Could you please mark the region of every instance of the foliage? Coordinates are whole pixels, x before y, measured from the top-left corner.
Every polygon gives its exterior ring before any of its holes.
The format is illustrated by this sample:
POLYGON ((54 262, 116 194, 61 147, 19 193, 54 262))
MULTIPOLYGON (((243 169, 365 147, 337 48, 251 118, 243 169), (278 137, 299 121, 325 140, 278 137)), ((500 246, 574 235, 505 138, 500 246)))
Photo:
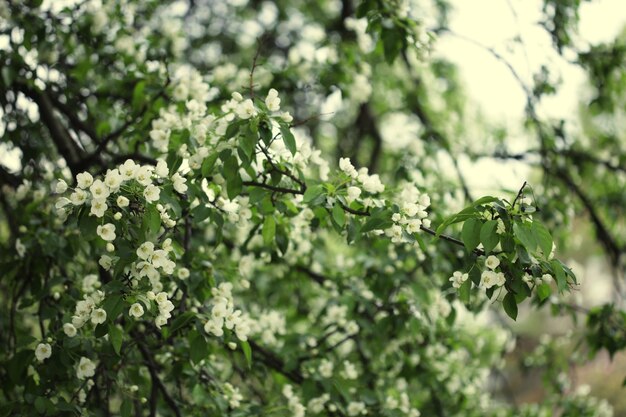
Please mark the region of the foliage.
MULTIPOLYGON (((486 310, 516 319, 522 306, 564 308, 557 301, 580 283, 570 268, 555 257, 556 242, 565 235, 569 200, 559 193, 573 193, 590 214, 602 245, 618 267, 622 248, 568 170, 578 157, 589 163, 588 154, 571 146, 571 160, 561 164, 560 126, 542 121, 532 105, 551 86, 529 89, 528 127, 540 140, 545 190, 526 185, 503 196, 472 198, 454 157, 465 122, 465 103, 452 65, 429 56, 435 37, 407 3, 396 1, 330 2, 234 2, 88 1, 58 6, 35 1, 0 4, 0 32, 8 45, 0 50, 4 144, 22 152, 18 171, 0 166, 2 212, 2 333, 0 412, 4 415, 264 415, 502 416, 511 415, 545 416, 558 409, 570 416, 610 415, 606 404, 581 393, 554 389, 545 403, 516 408, 489 392, 489 372, 516 343, 501 326, 476 324, 474 314, 486 310), (384 119, 398 117, 419 122, 420 130, 407 141, 396 127, 392 141, 382 135, 384 119), (436 156, 442 153, 454 159, 454 176, 442 169, 436 156), (331 118, 319 112, 339 100, 331 118), (443 80, 450 88, 436 91, 443 80)), ((623 313, 608 308, 590 313, 587 336, 593 350, 623 348, 623 313), (620 321, 609 327, 605 315, 620 321)), ((446 22, 447 4, 437 1, 435 21, 446 22)), ((559 3, 559 17, 579 4, 559 3)))

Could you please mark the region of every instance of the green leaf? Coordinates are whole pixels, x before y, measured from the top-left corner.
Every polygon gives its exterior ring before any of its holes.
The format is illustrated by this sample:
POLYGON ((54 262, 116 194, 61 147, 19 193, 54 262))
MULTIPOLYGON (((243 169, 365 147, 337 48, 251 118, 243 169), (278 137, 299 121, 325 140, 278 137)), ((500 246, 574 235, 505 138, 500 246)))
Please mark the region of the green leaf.
POLYGON ((325 190, 322 184, 316 184, 318 185, 309 186, 306 190, 303 197, 303 202, 308 204, 313 202, 316 200, 325 193, 325 190))
POLYGON ((249 342, 245 341, 241 342, 240 342, 249 369, 251 369, 252 363, 252 351, 249 342))
POLYGON ((470 252, 476 248, 480 242, 480 234, 482 225, 481 221, 475 218, 471 218, 466 220, 463 226, 461 235, 466 249, 470 252))
POLYGON ((395 28, 383 28, 381 31, 381 39, 383 44, 385 60, 389 64, 393 63, 393 62, 403 48, 405 41, 406 43, 405 34, 401 29, 395 28))
POLYGON ((98 224, 98 219, 94 216, 90 216, 88 210, 83 211, 79 220, 79 226, 81 234, 81 238, 87 240, 92 240, 98 236, 96 232, 98 224))
POLYGON ((206 341, 203 335, 195 332, 192 336, 192 339, 190 343, 190 357, 192 362, 196 364, 205 359, 208 355, 208 346, 206 341))
POLYGON ((122 330, 115 325, 110 323, 109 330, 109 338, 116 354, 119 356, 120 354, 122 343, 123 338, 123 334, 122 330))
POLYGON ((385 229, 391 226, 392 222, 391 220, 380 218, 382 217, 373 217, 366 222, 361 228, 360 231, 362 234, 378 229, 385 229))
POLYGON ((257 135, 251 132, 247 133, 247 134, 240 136, 239 141, 239 145, 248 159, 252 161, 258 139, 257 135))
POLYGON ((537 243, 531 230, 527 225, 516 222, 513 226, 513 230, 516 238, 519 240, 529 253, 534 253, 537 246, 537 243))
POLYGON ((552 250, 553 245, 553 241, 552 237, 550 233, 544 225, 536 221, 532 223, 531 230, 536 241, 540 249, 542 250, 544 259, 547 259, 550 254, 552 250))
POLYGON ((518 313, 518 309, 516 300, 514 294, 510 292, 508 292, 505 296, 503 300, 503 305, 504 309, 508 316, 512 318, 514 320, 516 320, 518 313))
POLYGON ((225 139, 229 139, 235 136, 239 131, 244 122, 244 120, 237 120, 229 125, 226 130, 224 137, 225 139))
POLYGON ((239 174, 226 180, 227 184, 226 185, 228 198, 232 200, 237 196, 241 194, 243 187, 243 182, 239 174))
POLYGON ((344 209, 339 205, 341 204, 336 203, 333 208, 332 211, 332 216, 335 222, 342 228, 345 224, 345 214, 344 209))
POLYGON ((276 225, 275 220, 273 216, 266 216, 263 225, 262 235, 265 246, 269 246, 273 244, 276 231, 276 225))
POLYGON ((121 294, 117 293, 110 294, 108 293, 101 307, 107 312, 107 320, 114 321, 122 311, 124 307, 124 301, 121 294))
POLYGON ((140 80, 135 86, 133 92, 132 103, 132 107, 135 111, 139 110, 143 103, 145 99, 144 92, 145 88, 145 84, 146 84, 144 80, 140 80))
POLYGON ((205 158, 202 164, 201 168, 201 172, 203 177, 208 177, 209 175, 212 171, 218 158, 218 152, 211 154, 205 158))
POLYGON ((556 280, 558 289, 561 292, 567 290, 567 279, 562 264, 557 260, 552 260, 551 263, 552 270, 556 280))
POLYGON ((484 196, 473 202, 472 204, 474 207, 486 204, 493 202, 499 201, 499 199, 495 197, 491 196, 484 196))
POLYGON ((196 223, 200 223, 201 222, 210 216, 212 212, 211 208, 203 204, 200 204, 191 210, 191 214, 193 218, 196 223))
POLYGON ((545 283, 543 283, 537 287, 537 294, 540 300, 542 301, 549 297, 551 294, 551 289, 549 285, 545 283))
POLYGON ((467 305, 470 301, 470 296, 472 280, 471 279, 467 279, 461 286, 459 289, 459 297, 460 301, 467 305))
POLYGON ((267 122, 261 122, 259 126, 259 136, 260 134, 262 141, 266 144, 264 145, 268 146, 271 144, 272 138, 272 133, 271 128, 268 127, 267 122))
POLYGON ((44 397, 37 397, 35 400, 34 404, 36 411, 40 414, 41 414, 45 413, 47 406, 47 399, 44 397))
POLYGON ((143 219, 143 228, 145 232, 149 235, 156 235, 160 229, 161 223, 161 219, 160 214, 156 206, 152 205, 145 206, 146 207, 143 219))
POLYGON ((124 400, 121 405, 120 407, 120 411, 121 417, 131 417, 133 409, 133 405, 132 401, 128 400, 124 400))
POLYGON ((284 125, 281 125, 280 129, 281 133, 284 143, 287 148, 292 154, 294 156, 297 150, 295 138, 291 132, 288 126, 284 125))
MULTIPOLYGON (((107 333, 108 335, 108 326, 106 325, 106 321, 105 323, 99 324, 96 327, 94 333, 97 338, 99 338, 105 336, 107 333)), ((107 320, 109 320, 108 317, 107 320)))
POLYGON ((495 247, 499 241, 499 237, 496 232, 497 222, 496 220, 491 220, 486 222, 481 226, 480 235, 480 241, 482 242, 485 252, 486 253, 490 253, 495 247))
POLYGON ((437 238, 448 226, 456 223, 468 220, 470 218, 476 217, 478 215, 478 211, 473 207, 467 207, 458 213, 449 217, 437 228, 436 233, 437 238))
POLYGON ((185 326, 195 318, 195 313, 187 311, 174 319, 169 327, 170 336, 172 335, 178 330, 185 326))

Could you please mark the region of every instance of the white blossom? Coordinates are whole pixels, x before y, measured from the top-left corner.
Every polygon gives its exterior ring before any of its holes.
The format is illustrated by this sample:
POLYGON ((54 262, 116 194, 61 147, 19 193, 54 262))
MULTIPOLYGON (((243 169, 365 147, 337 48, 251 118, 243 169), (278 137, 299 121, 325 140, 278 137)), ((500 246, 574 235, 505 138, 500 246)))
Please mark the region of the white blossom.
POLYGON ((76 178, 77 186, 81 189, 85 189, 91 186, 93 182, 93 178, 91 174, 87 172, 85 172, 77 174, 76 178))
POLYGON ((91 320, 92 324, 96 325, 101 324, 105 322, 107 317, 107 314, 105 310, 101 308, 98 308, 93 311, 91 315, 91 320))
POLYGON ((132 304, 129 310, 129 315, 135 318, 139 318, 143 316, 144 312, 143 306, 139 303, 136 303, 132 304))
POLYGON ((110 191, 106 184, 99 179, 95 179, 89 189, 94 199, 106 199, 110 195, 110 191))
POLYGON ((77 330, 75 326, 71 323, 65 323, 63 326, 63 330, 66 335, 66 336, 70 337, 70 338, 75 336, 77 334, 77 330))
POLYGON ((36 347, 35 351, 35 355, 37 359, 39 362, 43 362, 43 361, 51 356, 52 350, 50 344, 46 343, 41 343, 36 347))
POLYGON ((500 265, 500 261, 496 256, 492 255, 490 255, 485 261, 485 267, 486 265, 489 269, 494 270, 500 265))
POLYGON ((144 197, 146 201, 151 202, 158 201, 160 196, 160 189, 156 186, 152 184, 149 184, 145 189, 143 193, 144 197))
POLYGON ((96 364, 88 358, 84 357, 81 357, 76 372, 77 378, 83 380, 87 378, 93 377, 95 374, 96 364))
POLYGON ((265 103, 269 111, 276 111, 280 110, 280 103, 281 101, 279 97, 278 99, 278 94, 277 90, 273 89, 270 89, 265 100, 265 103))
POLYGON ((110 223, 106 223, 108 224, 97 226, 96 231, 98 236, 99 236, 104 240, 109 242, 115 240, 116 236, 115 232, 116 228, 115 224, 110 223))

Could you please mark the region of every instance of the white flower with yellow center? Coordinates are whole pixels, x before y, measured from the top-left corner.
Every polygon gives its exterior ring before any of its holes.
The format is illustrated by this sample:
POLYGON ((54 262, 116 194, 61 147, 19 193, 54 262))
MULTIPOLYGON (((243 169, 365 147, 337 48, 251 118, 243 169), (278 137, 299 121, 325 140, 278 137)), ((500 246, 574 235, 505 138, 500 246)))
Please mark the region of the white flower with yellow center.
POLYGON ((137 255, 140 259, 147 260, 153 254, 154 250, 154 244, 151 242, 145 242, 137 249, 136 253, 137 255))
POLYGON ((492 255, 491 255, 486 259, 485 263, 485 267, 486 265, 489 269, 494 270, 500 265, 500 261, 496 256, 492 255))
POLYGON ((143 194, 146 200, 146 201, 151 202, 158 201, 160 196, 160 189, 156 186, 152 184, 150 184, 144 189, 144 193, 143 194))
POLYGON ((139 303, 133 303, 129 310, 129 315, 135 318, 139 318, 143 316, 144 312, 143 306, 139 303))
POLYGON ((256 115, 256 110, 253 103, 251 99, 246 99, 237 106, 236 111, 237 115, 242 119, 248 119, 256 115))
POLYGON ((50 357, 51 355, 52 350, 50 344, 46 343, 41 343, 36 347, 35 351, 35 355, 38 361, 41 362, 50 357))
POLYGON ((108 208, 108 206, 106 202, 106 199, 102 198, 103 199, 97 198, 99 199, 94 199, 91 201, 91 205, 90 214, 95 216, 99 218, 102 218, 108 208))
POLYGON ((81 189, 85 189, 91 186, 93 182, 93 178, 91 174, 87 172, 85 172, 77 174, 76 178, 77 186, 81 189))
POLYGON ((115 232, 116 228, 114 224, 110 223, 106 223, 108 224, 97 226, 97 230, 96 231, 98 236, 99 236, 104 240, 109 242, 115 240, 116 236, 115 232))
POLYGON ((79 379, 83 380, 94 376, 96 367, 95 363, 88 358, 84 357, 81 357, 79 364, 77 368, 76 374, 79 379))
POLYGON ((91 322, 95 325, 101 324, 105 322, 107 317, 107 314, 105 310, 101 308, 94 310, 91 315, 91 322))
POLYGON ((106 184, 104 183, 99 179, 96 179, 92 184, 89 189, 93 197, 93 199, 105 199, 110 195, 110 191, 106 184))
POLYGON ((280 103, 281 101, 279 97, 278 99, 278 94, 277 90, 273 89, 270 89, 265 100, 265 103, 269 111, 276 111, 280 110, 280 103))

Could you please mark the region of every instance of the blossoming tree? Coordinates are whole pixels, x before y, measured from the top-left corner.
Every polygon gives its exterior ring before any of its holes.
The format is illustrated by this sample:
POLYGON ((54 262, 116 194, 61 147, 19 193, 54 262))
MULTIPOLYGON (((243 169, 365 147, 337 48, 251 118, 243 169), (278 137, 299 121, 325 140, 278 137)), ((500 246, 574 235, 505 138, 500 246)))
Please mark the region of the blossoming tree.
MULTIPOLYGON (((515 320, 520 305, 536 308, 550 304, 559 313, 558 298, 579 283, 569 267, 555 256, 555 239, 565 222, 535 211, 542 202, 525 182, 511 194, 473 198, 457 166, 452 175, 439 167, 438 155, 455 158, 464 122, 453 67, 428 56, 436 37, 406 1, 259 2, 91 0, 43 4, 35 0, 0 3, 1 83, 5 149, 19 149, 21 164, 17 171, 0 166, 3 220, 1 261, 2 285, 0 404, 1 415, 244 416, 425 416, 552 415, 552 410, 569 410, 567 416, 610 415, 606 404, 591 397, 554 388, 544 403, 517 407, 495 396, 489 388, 490 374, 515 341, 503 327, 471 323, 474 313, 487 309, 515 320), (407 144, 383 141, 379 123, 393 113, 417 118, 422 128, 407 144), (339 102, 332 115, 320 113, 333 102, 339 102), (450 84, 441 92, 433 85, 442 80, 450 84)), ((567 166, 550 165, 552 132, 536 113, 529 95, 529 116, 544 146, 545 169, 569 172, 567 166)), ((444 28, 445 4, 430 16, 444 28)), ((608 345, 596 337, 597 349, 608 345)))

